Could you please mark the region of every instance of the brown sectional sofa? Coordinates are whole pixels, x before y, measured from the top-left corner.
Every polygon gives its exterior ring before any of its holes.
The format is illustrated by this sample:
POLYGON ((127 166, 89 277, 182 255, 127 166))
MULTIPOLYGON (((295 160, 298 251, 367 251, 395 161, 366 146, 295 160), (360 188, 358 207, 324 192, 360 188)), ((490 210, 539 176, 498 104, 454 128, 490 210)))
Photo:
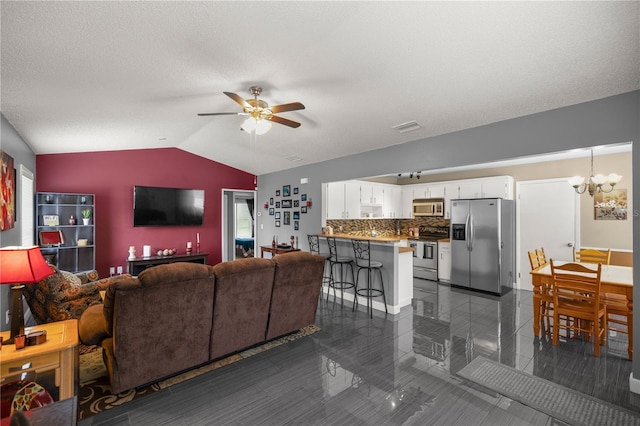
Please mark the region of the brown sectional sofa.
POLYGON ((93 305, 84 312, 79 323, 80 340, 85 344, 100 344, 103 349, 103 355, 109 374, 113 394, 157 381, 260 343, 298 330, 315 322, 317 304, 321 287, 325 258, 305 252, 295 252, 269 259, 249 258, 226 262, 213 266, 190 263, 176 263, 157 266, 144 271, 137 277, 127 277, 110 285, 105 295, 104 304, 93 305))

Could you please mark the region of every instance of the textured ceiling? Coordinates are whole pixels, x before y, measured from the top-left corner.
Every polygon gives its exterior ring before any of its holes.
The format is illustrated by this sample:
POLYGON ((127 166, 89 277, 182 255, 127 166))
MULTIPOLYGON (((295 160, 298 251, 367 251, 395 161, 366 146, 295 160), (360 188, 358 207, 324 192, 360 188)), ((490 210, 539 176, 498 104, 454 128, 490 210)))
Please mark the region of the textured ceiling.
POLYGON ((176 147, 258 175, 401 143, 640 89, 640 2, 82 2, 1 2, 1 111, 37 154, 167 147, 176 147), (230 91, 249 99, 249 86, 260 85, 264 89, 261 97, 272 105, 300 100, 307 109, 280 115, 303 123, 297 130, 276 124, 252 145, 248 134, 239 130, 243 117, 233 116, 197 117, 198 112, 239 112, 239 106, 221 92, 230 91), (391 126, 415 120, 422 126, 421 130, 400 134, 391 126), (286 157, 302 157, 293 163, 286 157))

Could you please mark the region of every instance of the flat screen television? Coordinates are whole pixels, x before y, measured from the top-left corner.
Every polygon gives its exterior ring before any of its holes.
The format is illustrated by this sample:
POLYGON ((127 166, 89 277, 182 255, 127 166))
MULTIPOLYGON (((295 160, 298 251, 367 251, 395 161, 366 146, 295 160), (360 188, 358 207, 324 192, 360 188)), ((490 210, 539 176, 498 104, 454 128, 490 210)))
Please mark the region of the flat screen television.
POLYGON ((204 205, 204 190, 141 186, 134 186, 134 227, 157 226, 199 226, 203 225, 204 205))

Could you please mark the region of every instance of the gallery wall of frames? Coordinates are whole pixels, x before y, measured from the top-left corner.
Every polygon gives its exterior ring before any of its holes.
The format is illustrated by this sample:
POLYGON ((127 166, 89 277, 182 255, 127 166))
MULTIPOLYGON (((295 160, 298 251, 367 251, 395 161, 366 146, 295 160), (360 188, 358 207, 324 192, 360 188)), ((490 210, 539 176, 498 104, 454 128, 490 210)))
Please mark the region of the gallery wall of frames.
POLYGON ((312 206, 311 200, 307 198, 307 194, 300 194, 298 187, 291 187, 291 185, 284 185, 281 190, 279 189, 275 191, 275 196, 269 198, 268 202, 265 201, 264 208, 268 210, 269 215, 274 217, 275 223, 275 228, 292 226, 294 231, 299 230, 300 222, 302 215, 306 214, 308 210, 312 206))

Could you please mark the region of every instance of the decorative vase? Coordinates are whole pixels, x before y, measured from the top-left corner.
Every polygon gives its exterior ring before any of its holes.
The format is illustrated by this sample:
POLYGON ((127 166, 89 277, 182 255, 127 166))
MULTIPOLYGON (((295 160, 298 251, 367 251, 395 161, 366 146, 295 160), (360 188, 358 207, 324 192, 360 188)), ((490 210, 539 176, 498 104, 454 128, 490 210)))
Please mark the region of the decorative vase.
POLYGON ((69 225, 75 225, 76 223, 76 219, 73 215, 71 216, 70 217, 68 221, 69 225))

